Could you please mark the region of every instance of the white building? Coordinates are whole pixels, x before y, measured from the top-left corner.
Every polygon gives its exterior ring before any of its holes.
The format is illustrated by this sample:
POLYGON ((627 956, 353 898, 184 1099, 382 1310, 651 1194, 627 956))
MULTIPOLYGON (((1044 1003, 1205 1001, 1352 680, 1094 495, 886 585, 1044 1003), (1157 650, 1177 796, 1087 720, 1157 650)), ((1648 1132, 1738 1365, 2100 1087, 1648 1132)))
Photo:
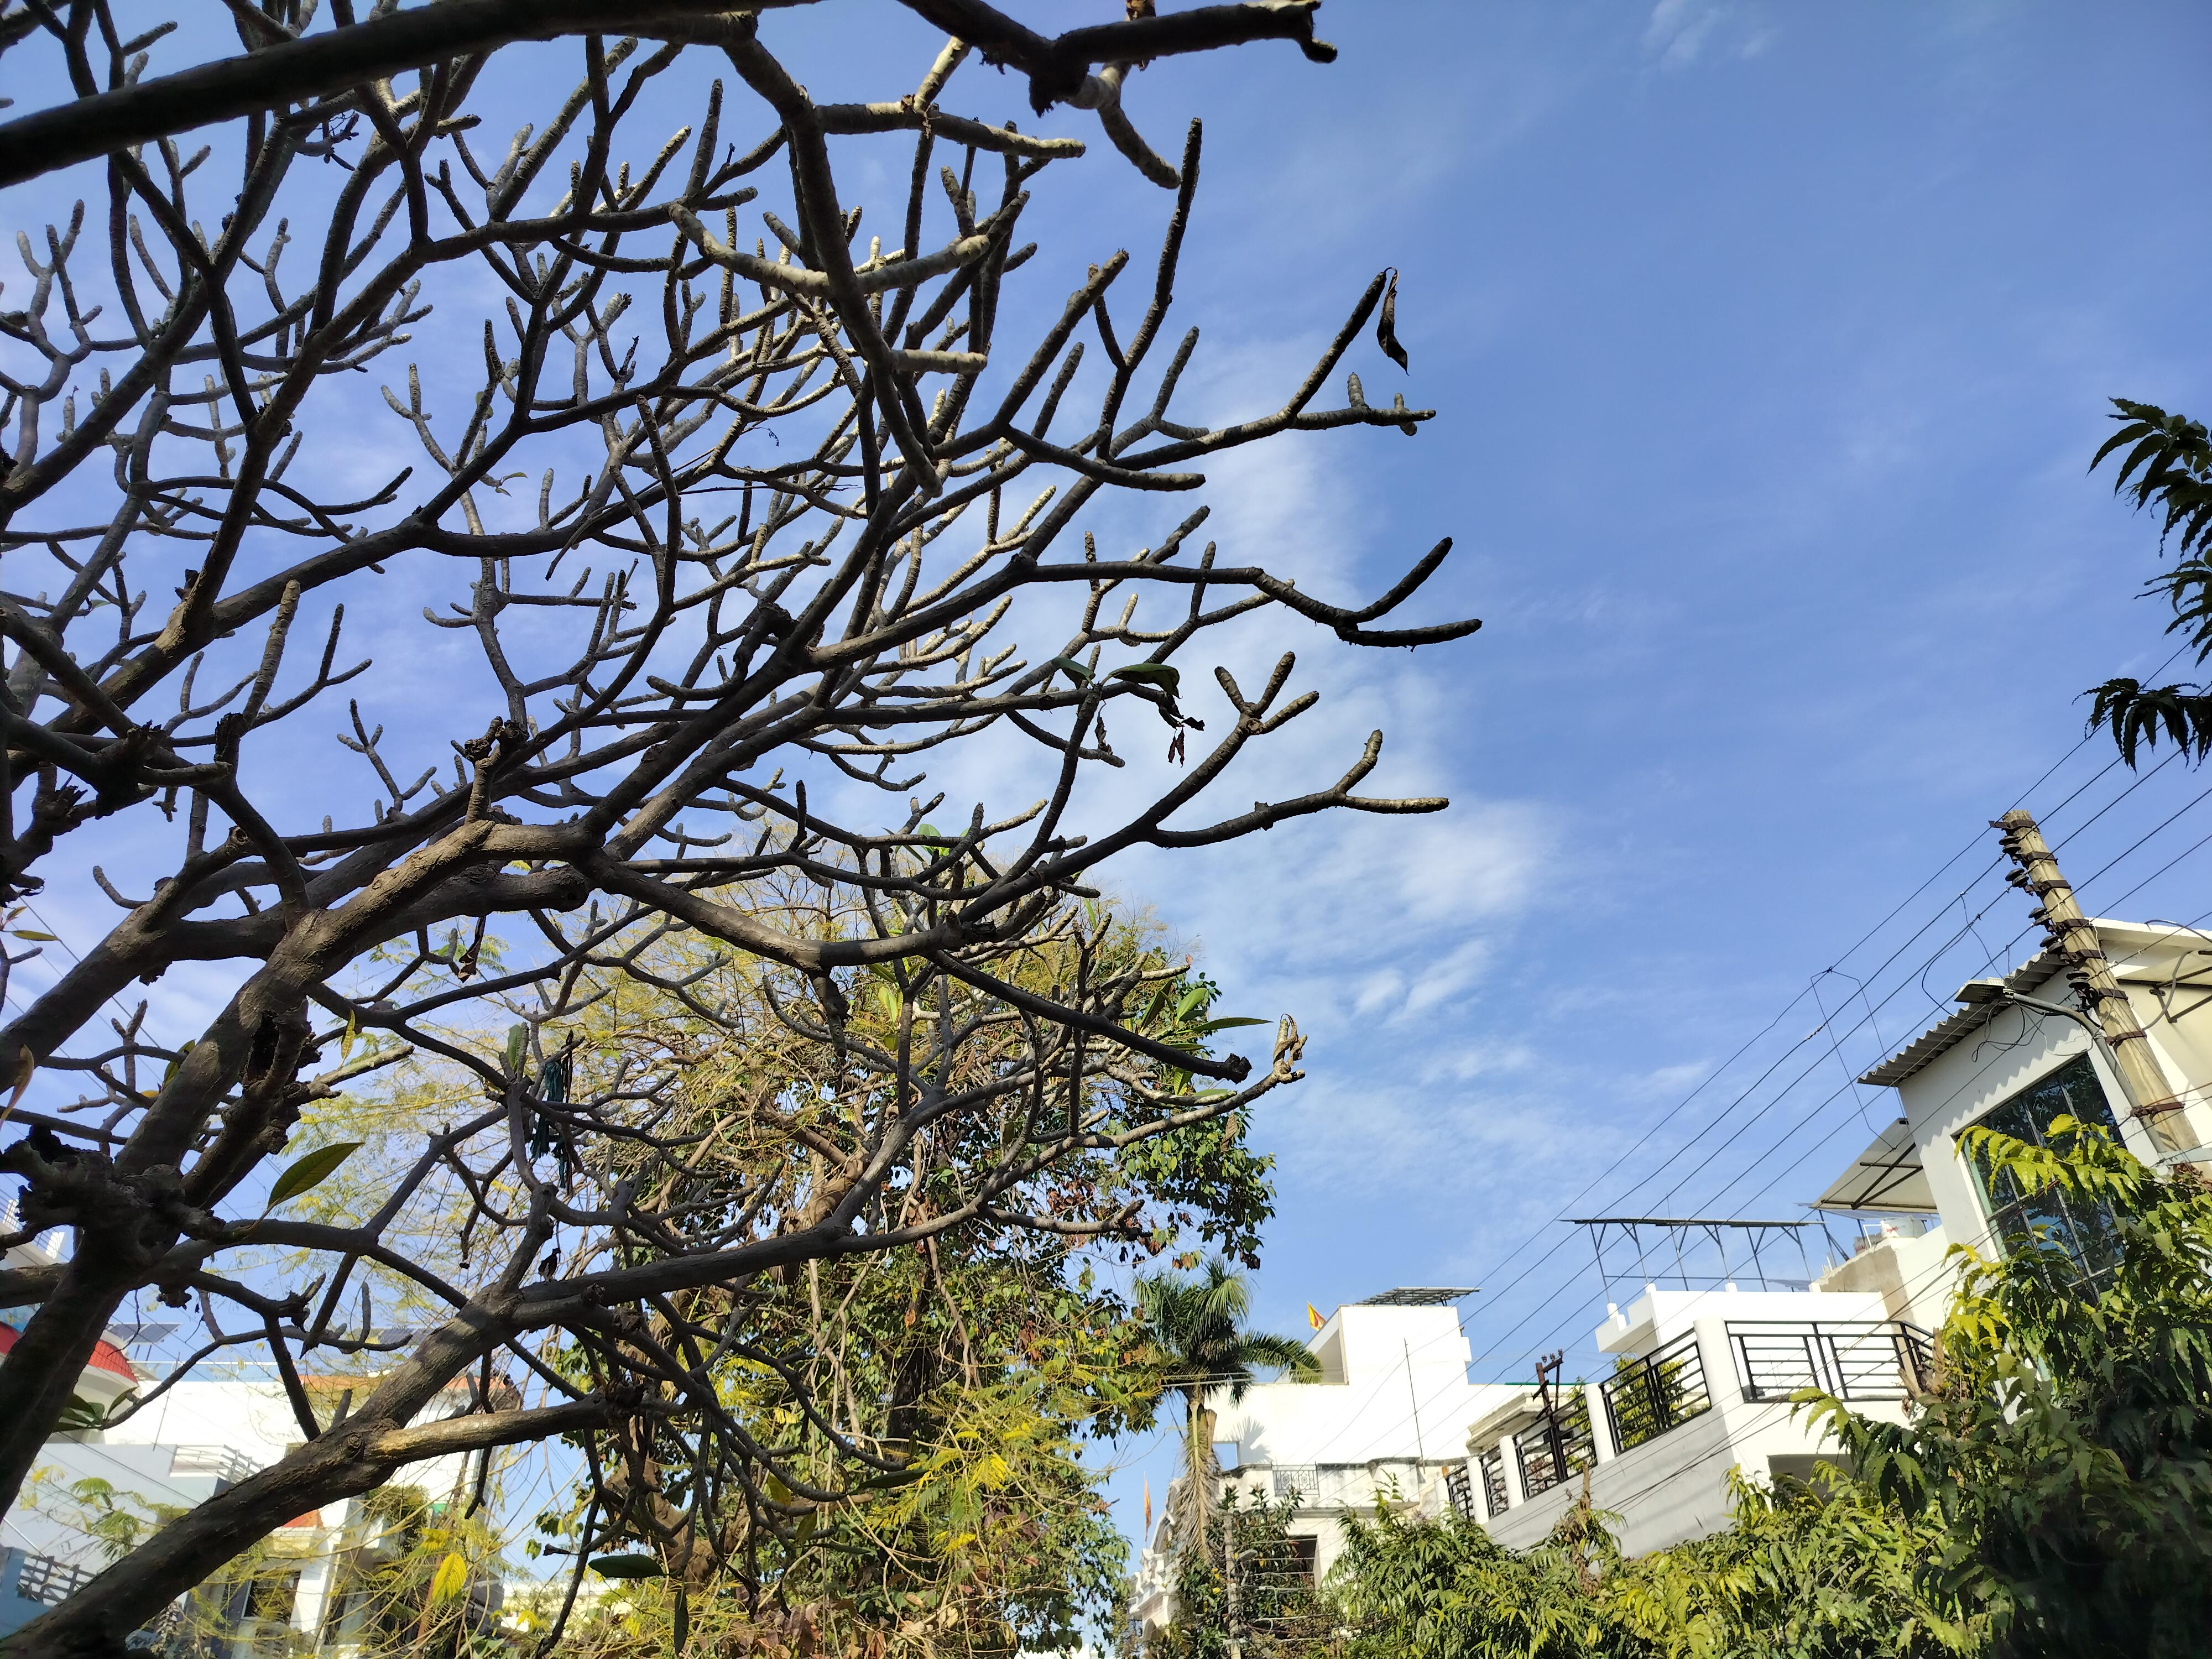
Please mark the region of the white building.
MULTIPOLYGON (((1512 1389, 1468 1382, 1471 1351, 1460 1325, 1456 1303, 1470 1292, 1457 1289, 1400 1288, 1338 1309, 1307 1341, 1322 1368, 1318 1382, 1281 1381, 1254 1384, 1239 1401, 1220 1389, 1210 1396, 1227 1490, 1297 1501, 1288 1528, 1307 1576, 1326 1576, 1341 1548, 1343 1516, 1389 1498, 1434 1511, 1444 1503, 1444 1482, 1462 1464, 1464 1425, 1512 1389)), ((1170 1622, 1178 1546, 1170 1518, 1176 1510, 1175 1492, 1141 1553, 1131 1609, 1133 1647, 1170 1622)))
MULTIPOLYGON (((1734 1468, 1761 1480, 1807 1476, 1835 1450, 1787 1401, 1795 1389, 1818 1385, 1869 1415, 1899 1419, 1928 1373, 1929 1331, 1941 1322, 1953 1283, 1944 1254, 1953 1241, 1995 1255, 2002 1234, 2033 1222, 2069 1244, 2086 1277, 2099 1272, 2109 1247, 2100 1218, 2045 1199, 2032 1212, 1984 1181, 1960 1146, 1960 1135, 1978 1125, 2035 1139, 2060 1113, 2107 1124, 2146 1162, 2161 1158, 2128 1102, 2106 1043, 2067 1012, 2075 1006, 2061 958, 2045 953, 2008 976, 1961 988, 1959 1009, 1864 1075, 1862 1082, 1898 1089, 1904 1110, 1815 1202, 1825 1212, 1871 1219, 1854 1255, 1830 1266, 1804 1290, 1662 1289, 1656 1279, 1626 1309, 1613 1308, 1595 1337, 1616 1369, 1599 1383, 1563 1387, 1548 1413, 1534 1390, 1520 1390, 1477 1416, 1468 1432, 1468 1476, 1450 1488, 1463 1510, 1516 1547, 1539 1542, 1586 1486, 1596 1507, 1621 1516, 1621 1545, 1633 1554, 1712 1532, 1729 1523, 1728 1473, 1734 1468)), ((2171 1090, 2184 1103, 2184 1145, 2197 1148, 2212 1128, 2212 935, 2180 927, 2100 921, 2092 924, 2171 1090)))
MULTIPOLYGON (((58 1434, 44 1446, 20 1499, 0 1519, 0 1638, 86 1585, 107 1562, 101 1540, 87 1528, 104 1501, 141 1517, 193 1507, 280 1459, 305 1437, 274 1368, 250 1363, 210 1364, 110 1427, 58 1434), (80 1499, 73 1494, 88 1482, 104 1482, 112 1498, 80 1499)), ((243 1589, 224 1616, 240 1653, 317 1651, 343 1654, 356 1644, 365 1607, 331 1604, 347 1562, 364 1563, 394 1547, 366 1498, 356 1498, 292 1518, 269 1541, 267 1563, 249 1597, 243 1589)), ((113 1331, 97 1347, 75 1392, 80 1402, 104 1412, 131 1393, 151 1395, 168 1367, 131 1360, 125 1353, 146 1332, 113 1331)), ((453 1455, 411 1465, 398 1484, 419 1487, 432 1502, 456 1505, 472 1495, 477 1455, 453 1455)), ((364 1398, 374 1379, 304 1378, 310 1396, 328 1409, 350 1388, 364 1398)), ((48 1237, 7 1252, 8 1267, 48 1266, 58 1260, 48 1237)), ((433 1420, 469 1409, 468 1387, 459 1385, 437 1399, 418 1420, 433 1420)), ((0 1313, 0 1352, 12 1346, 21 1310, 0 1313)), ((489 1613, 498 1606, 497 1586, 481 1593, 489 1613)))

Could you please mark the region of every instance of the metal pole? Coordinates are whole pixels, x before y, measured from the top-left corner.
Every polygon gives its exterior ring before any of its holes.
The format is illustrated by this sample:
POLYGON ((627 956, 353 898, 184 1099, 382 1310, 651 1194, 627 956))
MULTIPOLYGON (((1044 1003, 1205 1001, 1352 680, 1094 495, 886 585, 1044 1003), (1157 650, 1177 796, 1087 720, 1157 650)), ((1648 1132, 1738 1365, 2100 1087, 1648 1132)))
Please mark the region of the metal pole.
POLYGON ((1225 1635, 1230 1659, 1242 1659, 1241 1626, 1241 1607, 1237 1579, 1234 1521, 1236 1510, 1236 1497, 1232 1492, 1224 1507, 1224 1563, 1226 1625, 1225 1635))

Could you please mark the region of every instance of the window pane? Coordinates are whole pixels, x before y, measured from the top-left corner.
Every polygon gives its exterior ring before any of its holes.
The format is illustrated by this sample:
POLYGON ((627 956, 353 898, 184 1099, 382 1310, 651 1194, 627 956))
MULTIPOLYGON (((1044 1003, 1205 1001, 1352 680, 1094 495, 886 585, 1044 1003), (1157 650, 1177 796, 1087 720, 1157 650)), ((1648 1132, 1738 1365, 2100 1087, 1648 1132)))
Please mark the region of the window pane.
MULTIPOLYGON (((2100 1207, 2067 1202, 2054 1193, 2025 1194, 2009 1176, 1972 1158, 1994 1231, 2006 1250, 2019 1250, 2039 1234, 2064 1250, 2076 1274, 2093 1282, 2101 1279, 2119 1259, 2118 1240, 2111 1216, 2100 1207)), ((2102 1127, 2117 1136, 2118 1124, 2087 1055, 2075 1058, 1985 1114, 1976 1125, 2037 1146, 2047 1145, 2049 1127, 2061 1115, 2102 1127)))

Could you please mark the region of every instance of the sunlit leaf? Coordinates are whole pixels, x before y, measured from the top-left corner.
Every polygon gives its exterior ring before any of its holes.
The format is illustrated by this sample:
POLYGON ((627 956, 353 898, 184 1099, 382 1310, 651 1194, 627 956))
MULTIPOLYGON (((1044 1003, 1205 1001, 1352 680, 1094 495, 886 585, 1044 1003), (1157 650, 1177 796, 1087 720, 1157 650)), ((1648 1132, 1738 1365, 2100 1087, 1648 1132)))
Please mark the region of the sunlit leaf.
POLYGON ((429 1589, 429 1600, 434 1606, 452 1600, 465 1590, 470 1575, 468 1564, 465 1557, 458 1553, 449 1553, 441 1559, 433 1577, 429 1589))
POLYGON ((313 1188, 329 1177, 362 1142, 349 1141, 323 1146, 304 1155, 282 1172, 272 1187, 267 1206, 270 1210, 313 1188))

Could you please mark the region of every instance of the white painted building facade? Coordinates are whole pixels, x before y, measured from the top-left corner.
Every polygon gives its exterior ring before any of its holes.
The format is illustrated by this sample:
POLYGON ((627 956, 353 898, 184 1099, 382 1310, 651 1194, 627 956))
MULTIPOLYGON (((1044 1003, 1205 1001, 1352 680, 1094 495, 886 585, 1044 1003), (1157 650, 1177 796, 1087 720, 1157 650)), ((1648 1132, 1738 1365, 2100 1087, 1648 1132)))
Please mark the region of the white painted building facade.
MULTIPOLYGON (((104 1482, 117 1505, 142 1516, 196 1506, 281 1458, 305 1437, 284 1389, 269 1365, 216 1364, 171 1387, 112 1427, 57 1435, 42 1448, 21 1498, 0 1517, 0 1638, 76 1591, 106 1563, 101 1542, 85 1525, 100 1502, 73 1495, 88 1482, 104 1482)), ((267 1620, 246 1618, 242 1596, 234 1633, 236 1653, 349 1652, 364 1608, 331 1605, 345 1559, 361 1560, 389 1547, 363 1499, 352 1499, 292 1518, 269 1540, 267 1574, 280 1582, 284 1616, 267 1620)), ((79 1401, 106 1411, 125 1395, 154 1395, 167 1368, 131 1360, 125 1352, 131 1334, 118 1331, 99 1345, 76 1390, 79 1401)), ((418 1487, 430 1501, 458 1506, 470 1497, 477 1456, 455 1454, 410 1465, 398 1483, 418 1487)), ((6 1267, 49 1267, 58 1258, 44 1240, 9 1249, 6 1267)), ((417 1421, 433 1420, 468 1409, 468 1388, 460 1384, 434 1401, 417 1421)), ((0 1344, 10 1345, 22 1310, 0 1310, 0 1344)), ((310 1391, 328 1402, 338 1385, 310 1377, 310 1391)), ((363 1395, 374 1382, 365 1378, 356 1385, 363 1395)), ((484 1599, 496 1609, 495 1588, 484 1599)))
MULTIPOLYGON (((1297 1501, 1287 1527, 1308 1575, 1325 1577, 1341 1550, 1343 1516, 1389 1499, 1435 1512, 1445 1500, 1445 1480, 1462 1463, 1464 1425, 1512 1389, 1468 1382, 1472 1352, 1460 1325, 1456 1303, 1468 1292, 1449 1289, 1401 1288, 1338 1309, 1307 1341, 1322 1371, 1317 1382, 1279 1381, 1254 1384, 1239 1401, 1218 1389, 1210 1397, 1226 1491, 1297 1501)), ((1172 1493, 1139 1558, 1129 1613, 1133 1647, 1171 1620, 1178 1547, 1170 1518, 1177 1510, 1172 1493)))
MULTIPOLYGON (((1820 1386, 1870 1416, 1899 1421, 1929 1364, 1928 1334, 1941 1323, 1956 1276, 1946 1252, 1954 1241, 1996 1255, 2003 1205, 1978 1176, 1960 1139, 1978 1124, 2033 1138, 2058 1113, 2107 1123, 2147 1163, 2162 1158, 2128 1102, 2106 1043, 2066 1012, 2075 1002, 2062 960, 2046 953, 2005 978, 1962 987, 1959 1008, 1860 1079, 1898 1091, 1903 1111, 1817 1200, 1818 1209, 1873 1221, 1852 1257, 1832 1265, 1803 1291, 1646 1289, 1627 1309, 1613 1308, 1595 1338, 1617 1369, 1598 1382, 1565 1387, 1549 1413, 1532 1390, 1494 1406, 1469 1428, 1468 1475, 1450 1488, 1462 1510, 1515 1547, 1540 1542, 1586 1486, 1596 1507, 1619 1514, 1620 1543, 1632 1555, 1711 1533, 1729 1524, 1729 1472, 1764 1480, 1806 1476, 1836 1449, 1787 1398, 1796 1389, 1820 1386)), ((2170 1089, 2184 1103, 2184 1146, 2199 1150, 2212 1128, 2212 934, 2173 927, 2099 921, 2093 924, 2170 1089)), ((2103 1236, 2094 1215, 2057 1216, 2056 1228, 2071 1240, 2085 1275, 2096 1272, 2103 1236)))

